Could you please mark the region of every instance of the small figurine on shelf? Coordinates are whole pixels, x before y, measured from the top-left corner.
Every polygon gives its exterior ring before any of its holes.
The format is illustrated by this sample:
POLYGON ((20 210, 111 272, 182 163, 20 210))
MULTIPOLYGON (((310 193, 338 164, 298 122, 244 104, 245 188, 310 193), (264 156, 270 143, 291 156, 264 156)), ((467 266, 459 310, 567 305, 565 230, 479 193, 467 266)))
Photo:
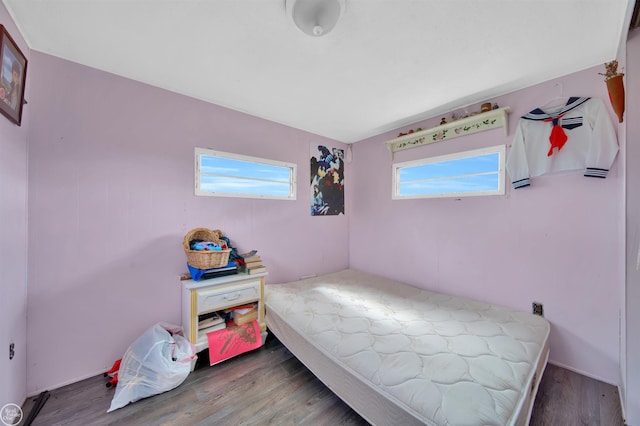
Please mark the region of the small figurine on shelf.
POLYGON ((416 132, 422 131, 422 128, 418 128, 415 130, 411 129, 406 132, 402 132, 398 134, 398 137, 400 137, 415 133, 416 132))

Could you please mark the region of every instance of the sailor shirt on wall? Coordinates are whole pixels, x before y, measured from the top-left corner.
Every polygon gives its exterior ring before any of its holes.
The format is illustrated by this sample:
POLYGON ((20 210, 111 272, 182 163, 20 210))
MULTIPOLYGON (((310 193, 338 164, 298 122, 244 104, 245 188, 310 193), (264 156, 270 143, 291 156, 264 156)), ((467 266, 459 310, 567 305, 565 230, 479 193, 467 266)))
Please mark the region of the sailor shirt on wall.
POLYGON ((574 170, 584 170, 584 176, 605 178, 619 150, 615 132, 603 103, 600 99, 593 98, 571 97, 563 107, 545 111, 538 108, 521 117, 518 123, 511 149, 506 164, 514 189, 530 186, 530 178, 543 175, 574 170))

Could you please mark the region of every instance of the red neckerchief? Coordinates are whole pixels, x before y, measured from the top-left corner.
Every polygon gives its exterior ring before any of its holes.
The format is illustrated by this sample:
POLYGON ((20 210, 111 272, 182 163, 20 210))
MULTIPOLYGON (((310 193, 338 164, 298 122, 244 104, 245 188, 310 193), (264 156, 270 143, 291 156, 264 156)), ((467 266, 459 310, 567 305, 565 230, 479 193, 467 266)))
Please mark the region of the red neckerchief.
POLYGON ((551 145, 547 155, 548 157, 552 156, 554 152, 554 148, 557 148, 558 151, 562 149, 568 138, 562 127, 559 123, 561 119, 565 114, 564 113, 555 117, 549 118, 542 120, 545 122, 552 122, 552 129, 549 138, 551 145))

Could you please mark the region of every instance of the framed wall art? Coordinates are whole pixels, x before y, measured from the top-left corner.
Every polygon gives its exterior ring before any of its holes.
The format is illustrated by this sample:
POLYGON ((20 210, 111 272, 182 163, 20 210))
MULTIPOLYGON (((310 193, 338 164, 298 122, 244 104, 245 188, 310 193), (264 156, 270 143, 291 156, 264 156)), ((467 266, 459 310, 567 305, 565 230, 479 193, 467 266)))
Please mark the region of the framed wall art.
POLYGON ((20 126, 24 101, 24 94, 27 64, 27 60, 18 47, 3 25, 0 26, 0 112, 4 115, 11 121, 20 126))
POLYGON ((330 149, 323 145, 311 145, 310 179, 311 189, 311 216, 341 215, 345 213, 344 188, 344 150, 336 148, 330 149))

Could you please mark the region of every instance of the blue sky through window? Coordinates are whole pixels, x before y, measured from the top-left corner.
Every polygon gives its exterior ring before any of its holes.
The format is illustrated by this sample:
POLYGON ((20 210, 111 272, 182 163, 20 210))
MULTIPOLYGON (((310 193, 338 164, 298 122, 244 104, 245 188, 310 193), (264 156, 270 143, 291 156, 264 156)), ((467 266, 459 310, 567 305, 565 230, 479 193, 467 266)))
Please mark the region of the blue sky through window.
MULTIPOLYGON (((234 196, 250 196, 282 198, 293 198, 294 190, 291 185, 294 178, 291 165, 268 164, 268 160, 255 159, 255 160, 231 158, 212 152, 211 156, 203 153, 198 156, 199 166, 199 190, 206 193, 227 194, 234 196)), ((230 157, 235 155, 229 154, 230 157)))
POLYGON ((452 194, 499 193, 502 187, 503 169, 501 162, 502 158, 500 152, 492 152, 485 152, 472 151, 468 153, 455 154, 461 158, 442 157, 442 162, 436 158, 426 160, 420 164, 410 163, 406 165, 397 165, 397 196, 402 197, 432 196, 452 194))
POLYGON ((206 156, 201 156, 201 172, 207 174, 212 174, 239 177, 270 180, 284 182, 288 183, 289 179, 289 168, 259 163, 220 157, 206 156))

